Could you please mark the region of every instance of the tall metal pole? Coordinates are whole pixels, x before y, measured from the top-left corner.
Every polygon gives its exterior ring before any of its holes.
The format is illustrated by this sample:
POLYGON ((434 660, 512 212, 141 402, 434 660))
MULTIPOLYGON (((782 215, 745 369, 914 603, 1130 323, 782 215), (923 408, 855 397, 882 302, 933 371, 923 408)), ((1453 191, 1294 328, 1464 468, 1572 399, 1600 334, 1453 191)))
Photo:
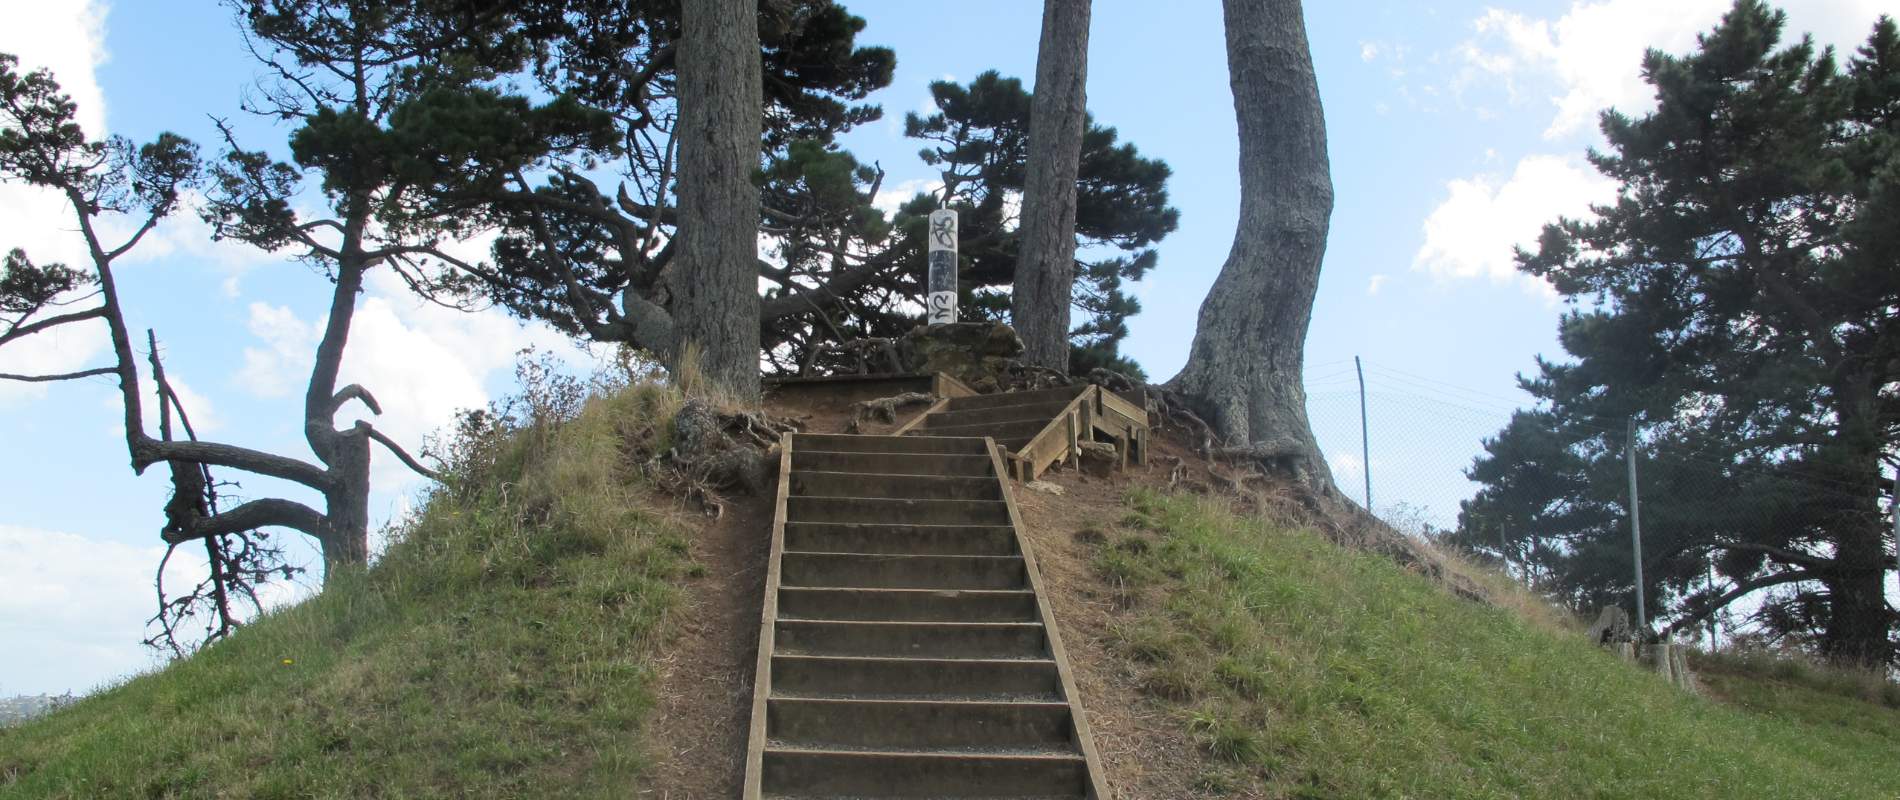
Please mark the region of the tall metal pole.
POLYGON ((1372 502, 1369 454, 1369 437, 1366 393, 1362 367, 1360 357, 1354 356, 1355 368, 1358 376, 1359 396, 1361 408, 1362 424, 1362 469, 1365 485, 1365 507, 1370 514, 1373 508, 1372 502))
POLYGON ((1647 632, 1643 568, 1643 553, 1640 524, 1640 504, 1637 482, 1637 444, 1635 420, 1633 416, 1628 419, 1626 452, 1629 478, 1629 512, 1631 527, 1635 577, 1636 629, 1640 635, 1647 632))
POLYGON ((928 220, 928 268, 927 283, 928 323, 932 325, 949 324, 957 322, 958 282, 958 214, 955 210, 941 209, 930 213, 928 220))

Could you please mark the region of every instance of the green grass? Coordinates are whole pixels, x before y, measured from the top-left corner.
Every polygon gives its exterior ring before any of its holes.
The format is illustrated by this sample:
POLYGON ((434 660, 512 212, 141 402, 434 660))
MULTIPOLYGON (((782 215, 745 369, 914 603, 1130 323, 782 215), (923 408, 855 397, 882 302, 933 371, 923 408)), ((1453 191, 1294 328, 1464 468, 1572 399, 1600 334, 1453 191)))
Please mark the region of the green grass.
POLYGON ((331 576, 321 596, 264 617, 186 660, 89 697, 69 709, 0 733, 0 797, 270 798, 627 796, 648 763, 640 729, 652 706, 650 659, 681 575, 688 571, 686 530, 651 512, 626 455, 633 437, 662 437, 678 396, 653 386, 622 386, 583 401, 577 391, 545 392, 527 406, 526 421, 467 429, 452 449, 450 478, 372 569, 331 576))
POLYGON ((1235 515, 1206 500, 1136 492, 1123 530, 1098 546, 1097 567, 1137 601, 1113 630, 1118 651, 1137 663, 1147 692, 1172 712, 1210 757, 1198 783, 1210 793, 1260 791, 1271 797, 1312 798, 1894 798, 1900 789, 1900 711, 1847 694, 1798 684, 1775 685, 1743 673, 1710 673, 1720 701, 1690 696, 1582 641, 1504 610, 1462 601, 1380 557, 1345 551, 1313 533, 1235 515))

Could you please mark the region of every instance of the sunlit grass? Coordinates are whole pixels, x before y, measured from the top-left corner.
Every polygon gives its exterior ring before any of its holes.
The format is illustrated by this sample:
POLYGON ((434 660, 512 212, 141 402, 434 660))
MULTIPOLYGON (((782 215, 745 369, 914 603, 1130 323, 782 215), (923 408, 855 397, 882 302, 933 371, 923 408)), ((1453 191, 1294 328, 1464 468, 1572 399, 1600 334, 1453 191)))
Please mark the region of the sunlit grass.
POLYGON ((651 659, 680 575, 687 572, 687 531, 655 511, 627 454, 636 442, 659 443, 680 400, 677 391, 650 384, 616 385, 590 397, 574 384, 540 388, 513 422, 468 428, 452 448, 448 482, 432 495, 372 569, 331 575, 322 595, 257 620, 230 638, 162 671, 129 681, 27 725, 0 731, 0 796, 187 798, 628 796, 648 764, 641 728, 653 704, 651 659))
POLYGON ((1141 600, 1113 629, 1117 648, 1139 666, 1145 690, 1172 712, 1210 758, 1200 786, 1213 793, 1257 789, 1272 797, 1636 798, 1641 797, 1859 798, 1900 796, 1900 712, 1847 695, 1810 690, 1798 699, 1734 706, 1684 694, 1572 636, 1509 610, 1463 601, 1383 558, 1344 550, 1312 532, 1236 515, 1210 500, 1138 492, 1130 497, 1124 533, 1108 537, 1096 555, 1100 574, 1141 600))

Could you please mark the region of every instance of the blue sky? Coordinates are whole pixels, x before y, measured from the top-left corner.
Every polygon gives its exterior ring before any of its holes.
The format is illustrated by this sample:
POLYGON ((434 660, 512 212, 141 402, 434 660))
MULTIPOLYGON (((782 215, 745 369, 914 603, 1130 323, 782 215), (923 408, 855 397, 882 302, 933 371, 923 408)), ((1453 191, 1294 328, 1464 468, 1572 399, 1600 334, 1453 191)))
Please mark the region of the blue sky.
MULTIPOLYGON (((1543 222, 1607 197, 1608 186, 1583 163, 1599 108, 1646 109, 1636 63, 1645 45, 1686 52, 1727 6, 1726 0, 1497 0, 1493 2, 1309 3, 1308 26, 1325 106, 1337 204, 1307 350, 1315 425, 1342 486, 1361 486, 1352 356, 1365 357, 1371 386, 1375 506, 1404 503, 1441 522, 1468 488, 1458 472, 1523 397, 1513 381, 1540 354, 1555 355, 1554 323, 1562 308, 1546 288, 1511 271, 1510 246, 1532 239, 1543 222)), ((115 387, 96 381, 0 390, 0 694, 83 691, 152 663, 137 642, 149 613, 164 476, 132 476, 114 413, 115 387)), ((1185 359, 1199 302, 1226 255, 1237 213, 1236 141, 1218 4, 1096 0, 1090 50, 1089 107, 1098 120, 1175 169, 1171 192, 1182 226, 1161 244, 1158 270, 1134 291, 1145 305, 1125 349, 1158 381, 1171 377, 1185 359)), ((294 402, 329 285, 306 267, 209 238, 189 214, 165 226, 121 274, 135 328, 155 327, 192 411, 214 439, 301 453, 294 402)), ((0 48, 54 73, 76 98, 86 130, 145 140, 166 129, 216 148, 210 116, 231 118, 247 145, 280 147, 284 131, 242 114, 237 105, 256 77, 226 10, 213 1, 45 0, 8 7, 0 48)), ((377 426, 414 448, 457 409, 480 405, 509 391, 514 352, 532 344, 584 363, 587 356, 548 330, 520 326, 495 312, 468 316, 414 302, 386 274, 370 281, 346 361, 345 378, 365 383, 386 406, 377 426)), ((988 68, 1032 80, 1040 3, 975 0, 953 6, 859 0, 846 4, 870 23, 861 41, 895 47, 899 66, 893 86, 876 96, 888 115, 845 140, 862 161, 882 164, 893 200, 934 178, 900 131, 903 112, 925 110, 930 80, 967 80, 988 68)), ((57 198, 0 185, 0 248, 25 247, 38 259, 83 263, 57 198)), ((1800 0, 1786 3, 1794 27, 1835 45, 1859 42, 1879 12, 1900 13, 1900 0, 1800 0)), ((103 338, 83 332, 0 351, 0 372, 59 371, 103 364, 103 338)), ((420 484, 386 457, 377 459, 375 510, 397 515, 420 484)), ((265 480, 245 480, 242 495, 282 491, 265 480)), ((281 587, 279 602, 309 590, 281 587)), ((175 580, 202 566, 183 563, 175 580)))

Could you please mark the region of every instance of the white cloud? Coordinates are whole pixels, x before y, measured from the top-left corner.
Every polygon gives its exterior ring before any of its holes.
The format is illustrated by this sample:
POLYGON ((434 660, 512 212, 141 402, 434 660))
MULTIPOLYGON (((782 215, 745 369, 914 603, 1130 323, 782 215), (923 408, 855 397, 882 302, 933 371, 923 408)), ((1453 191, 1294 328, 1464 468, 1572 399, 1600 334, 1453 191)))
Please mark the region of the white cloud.
POLYGON ((103 3, 86 0, 58 2, 14 3, 6 12, 7 25, 0 28, 0 51, 16 55, 23 70, 48 69, 77 106, 77 120, 88 136, 97 137, 105 134, 105 105, 95 72, 107 59, 104 43, 105 8, 103 3))
MULTIPOLYGON (((109 351, 109 341, 104 322, 97 320, 58 326, 14 341, 0 348, 0 373, 41 375, 61 374, 110 365, 110 358, 103 356, 109 351)), ((44 397, 51 384, 0 381, 0 407, 44 397)), ((110 376, 85 379, 89 381, 109 382, 113 380, 110 376)))
POLYGON ((266 398, 290 397, 302 381, 297 373, 306 372, 320 335, 315 323, 306 323, 287 307, 254 302, 249 305, 248 327, 252 335, 261 340, 261 346, 247 347, 243 350, 244 364, 233 377, 234 382, 255 396, 266 398))
MULTIPOLYGON (((141 644, 147 633, 145 622, 155 610, 153 577, 165 549, 152 529, 152 544, 138 545, 0 523, 0 602, 0 639, 17 653, 31 653, 32 657, 0 660, 0 694, 84 692, 160 664, 152 652, 141 644)), ((166 583, 176 591, 206 578, 208 570, 199 548, 182 548, 167 562, 166 583)), ((309 597, 315 589, 306 581, 269 583, 259 589, 259 601, 268 610, 309 597)))
POLYGON ((889 187, 880 189, 873 198, 872 205, 889 216, 895 214, 902 205, 920 193, 937 193, 943 188, 943 182, 938 179, 910 179, 889 187))
MULTIPOLYGON (((89 137, 105 134, 105 103, 94 72, 105 59, 103 36, 104 9, 99 3, 81 2, 11 4, 4 13, 5 23, 0 25, 0 51, 20 57, 19 70, 49 69, 77 105, 76 118, 89 137)), ((85 267, 87 252, 63 197, 52 190, 0 182, 0 253, 15 248, 24 249, 37 264, 62 263, 75 268, 85 267)), ((70 372, 99 365, 91 362, 106 346, 104 331, 94 324, 64 327, 9 344, 0 354, 0 372, 45 374, 70 372)), ((0 402, 44 396, 46 384, 0 384, 0 402)))
MULTIPOLYGON (((208 266, 225 273, 222 289, 226 297, 237 298, 241 278, 257 267, 285 263, 284 255, 270 253, 233 239, 215 240, 211 225, 203 220, 201 213, 206 201, 201 191, 189 190, 182 195, 178 209, 148 235, 120 262, 129 266, 167 260, 174 264, 184 260, 198 266, 208 266)), ((135 221, 127 216, 107 219, 105 236, 110 240, 122 241, 131 235, 135 221)))
POLYGON ((1513 257, 1513 245, 1532 245, 1544 225, 1566 215, 1574 217, 1587 214, 1590 204, 1607 202, 1614 197, 1615 183, 1595 172, 1589 165, 1573 159, 1542 155, 1522 158, 1509 178, 1500 182, 1494 176, 1484 175, 1447 182, 1448 197, 1423 222, 1425 240, 1415 257, 1412 269, 1424 271, 1441 280, 1483 278, 1500 283, 1519 278, 1513 257))
MULTIPOLYGON (((498 312, 471 314, 444 308, 415 298, 392 271, 380 268, 369 273, 365 294, 356 312, 338 383, 360 383, 378 399, 384 414, 377 416, 358 403, 347 405, 337 419, 338 427, 348 427, 357 419, 367 419, 414 454, 426 436, 448 424, 459 410, 484 407, 491 399, 484 385, 496 371, 512 368, 518 351, 531 346, 557 354, 572 363, 586 363, 592 357, 559 333, 543 325, 525 326, 498 312)), ((242 387, 260 397, 290 397, 302 391, 321 331, 316 321, 304 321, 289 308, 252 303, 248 327, 261 344, 244 349, 244 364, 232 378, 242 387)), ((416 476, 379 450, 372 480, 377 489, 398 489, 413 485, 416 476)))
MULTIPOLYGON (((96 138, 105 135, 105 103, 94 72, 106 59, 103 43, 104 10, 99 4, 81 0, 77 2, 10 4, 0 29, 0 51, 20 57, 19 70, 48 69, 76 105, 76 119, 88 137, 96 138)), ((87 253, 64 198, 52 190, 0 182, 0 251, 22 247, 38 263, 62 262, 74 267, 83 266, 87 253)))
POLYGON ((1366 295, 1377 295, 1388 280, 1388 276, 1382 273, 1375 274, 1370 277, 1366 291, 1366 295))
POLYGON ((1361 42, 1360 47, 1360 54, 1362 61, 1369 62, 1376 60, 1380 53, 1380 48, 1378 44, 1374 42, 1361 42))
MULTIPOLYGON (((116 677, 152 665, 151 657, 139 643, 144 638, 144 622, 153 612, 152 577, 164 547, 155 544, 142 546, 92 539, 79 535, 0 524, 0 597, 0 637, 15 655, 32 654, 5 660, 0 677, 5 693, 86 691, 116 677)), ((198 577, 181 573, 173 577, 182 582, 198 577)))
MULTIPOLYGON (((1472 23, 1477 36, 1457 49, 1468 70, 1460 82, 1468 82, 1477 74, 1500 80, 1516 98, 1520 80, 1535 77, 1555 79, 1555 88, 1549 99, 1556 111, 1544 134, 1552 140, 1592 129, 1599 111, 1613 107, 1628 113, 1641 113, 1653 108, 1652 90, 1640 77, 1640 63, 1646 48, 1658 48, 1677 55, 1694 51, 1697 35, 1711 29, 1731 6, 1730 0, 1673 0, 1663 4, 1650 0, 1600 0, 1572 3, 1560 18, 1544 19, 1495 8, 1488 9, 1472 23)), ((1892 0, 1788 0, 1780 5, 1790 13, 1784 44, 1794 42, 1803 32, 1813 32, 1822 44, 1835 44, 1846 51, 1864 39, 1879 12, 1893 12, 1892 0)))

